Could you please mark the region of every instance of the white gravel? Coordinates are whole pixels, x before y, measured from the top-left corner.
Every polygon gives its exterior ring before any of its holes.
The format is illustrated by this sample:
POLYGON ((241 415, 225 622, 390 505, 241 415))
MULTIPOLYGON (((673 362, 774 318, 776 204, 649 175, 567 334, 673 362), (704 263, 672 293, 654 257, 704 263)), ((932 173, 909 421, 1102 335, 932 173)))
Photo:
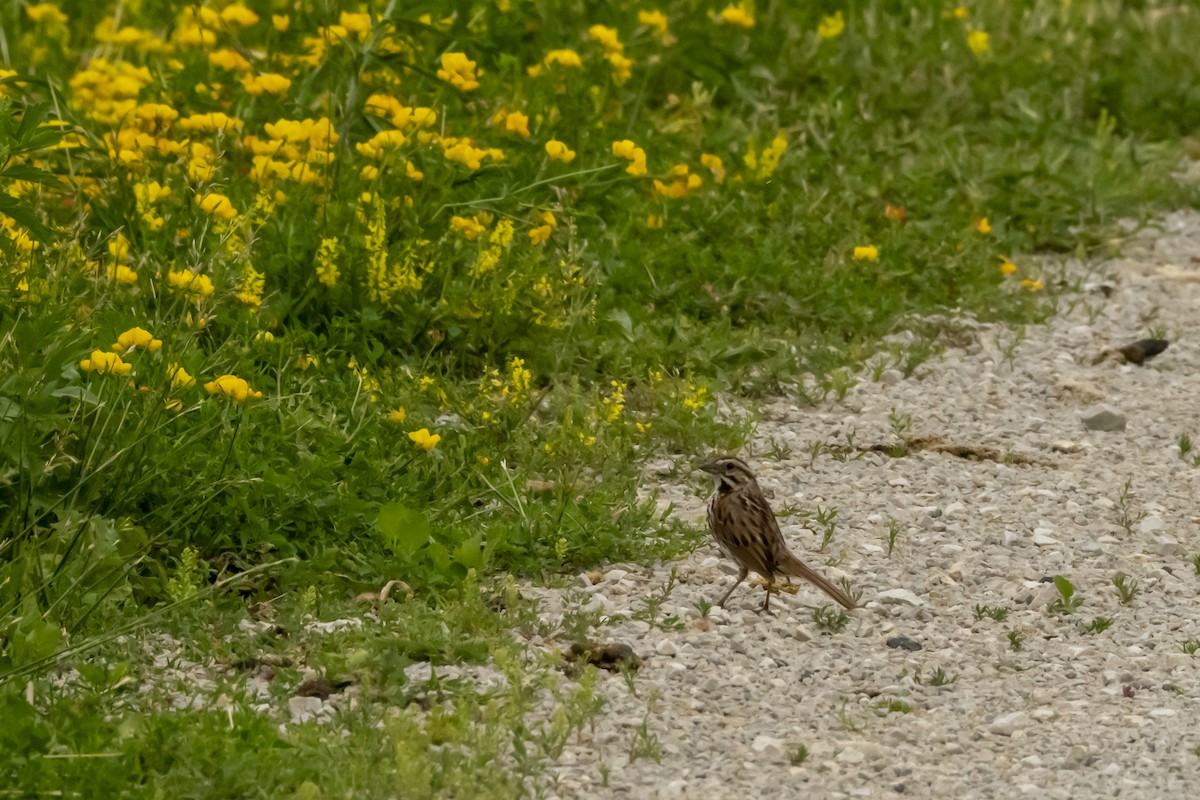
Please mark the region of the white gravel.
MULTIPOLYGON (((796 553, 862 591, 862 605, 841 633, 826 633, 809 612, 826 599, 810 587, 772 600, 775 617, 755 614, 763 589, 742 587, 728 608, 700 618, 697 601, 717 598, 733 578, 713 546, 654 569, 621 564, 568 590, 532 589, 548 618, 582 606, 603 611, 609 622, 592 630, 593 640, 627 642, 647 661, 632 683, 606 672, 600 683, 609 704, 596 724, 570 743, 554 768, 560 797, 1149 797, 1188 797, 1200 784, 1200 660, 1183 652, 1181 643, 1200 638, 1200 581, 1190 561, 1200 552, 1200 469, 1179 457, 1178 436, 1187 431, 1200 446, 1200 214, 1182 211, 1135 238, 1119 261, 1057 268, 1089 289, 1062 297, 1062 313, 1045 326, 1033 326, 1007 355, 1013 332, 960 319, 968 341, 904 379, 897 370, 865 371, 845 398, 812 409, 781 399, 766 405, 747 457, 776 508, 837 509, 836 533, 823 554, 816 523, 796 514, 780 521, 796 553), (1029 457, 1033 464, 1016 465, 923 451, 897 459, 874 451, 859 458, 810 453, 815 443, 894 444, 890 417, 908 414, 910 433, 1029 457), (1092 361, 1102 349, 1145 337, 1151 328, 1165 329, 1172 346, 1144 367, 1092 361), (631 618, 666 584, 673 569, 679 578, 659 614, 679 617, 680 629, 631 618), (1082 602, 1072 615, 1057 613, 1051 575, 1068 577, 1082 602), (1088 430, 1082 415, 1098 404, 1126 419, 1121 431, 1088 430), (1121 605, 1111 579, 1122 571, 1142 589, 1130 605, 1121 605), (976 619, 977 604, 1009 610, 1006 620, 976 619), (887 646, 900 635, 921 644, 920 651, 887 646), (1113 621, 1102 633, 1083 630, 1097 616, 1113 621), (898 525, 894 553, 886 551, 890 519, 898 525), (1023 636, 1022 650, 1010 648, 1010 631, 1023 636), (952 683, 930 685, 938 667, 952 683), (802 745, 808 758, 790 763, 802 745)), ((686 519, 702 526, 709 481, 698 473, 668 479, 662 463, 647 478, 686 519)), ((710 453, 678 457, 691 468, 710 453)))

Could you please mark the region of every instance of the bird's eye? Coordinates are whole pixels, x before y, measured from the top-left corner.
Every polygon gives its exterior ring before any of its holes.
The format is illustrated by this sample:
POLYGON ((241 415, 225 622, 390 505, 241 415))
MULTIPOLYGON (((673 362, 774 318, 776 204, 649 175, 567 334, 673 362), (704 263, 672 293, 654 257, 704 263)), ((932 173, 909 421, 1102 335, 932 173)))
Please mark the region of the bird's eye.
POLYGON ((734 467, 732 463, 727 463, 725 466, 725 471, 728 473, 732 473, 730 472, 734 471, 734 467))

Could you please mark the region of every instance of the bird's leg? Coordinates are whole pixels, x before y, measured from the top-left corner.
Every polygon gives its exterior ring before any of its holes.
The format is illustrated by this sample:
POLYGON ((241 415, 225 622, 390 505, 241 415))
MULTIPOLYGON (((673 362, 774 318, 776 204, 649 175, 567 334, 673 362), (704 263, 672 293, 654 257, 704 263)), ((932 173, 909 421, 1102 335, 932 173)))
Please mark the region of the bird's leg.
POLYGON ((744 567, 740 569, 738 577, 736 581, 722 597, 717 605, 722 608, 724 608, 726 602, 732 593, 745 579, 748 575, 748 569, 744 567))
POLYGON ((771 595, 775 589, 774 586, 774 577, 766 578, 767 583, 765 587, 766 593, 765 599, 763 604, 759 610, 760 613, 771 614, 769 607, 769 603, 771 595))

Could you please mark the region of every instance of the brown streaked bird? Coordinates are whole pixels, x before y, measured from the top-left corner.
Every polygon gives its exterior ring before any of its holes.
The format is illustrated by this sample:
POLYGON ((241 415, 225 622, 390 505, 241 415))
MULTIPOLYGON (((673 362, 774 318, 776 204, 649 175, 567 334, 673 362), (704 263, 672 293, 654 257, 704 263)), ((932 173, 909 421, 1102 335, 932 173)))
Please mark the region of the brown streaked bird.
POLYGON ((809 581, 847 609, 855 609, 855 601, 845 592, 791 553, 784 539, 775 516, 757 483, 756 476, 746 463, 735 457, 721 457, 699 467, 714 478, 716 491, 708 506, 707 521, 720 549, 739 566, 739 577, 717 604, 722 607, 732 593, 753 570, 767 581, 767 595, 761 610, 769 612, 769 600, 776 576, 793 576, 809 581))

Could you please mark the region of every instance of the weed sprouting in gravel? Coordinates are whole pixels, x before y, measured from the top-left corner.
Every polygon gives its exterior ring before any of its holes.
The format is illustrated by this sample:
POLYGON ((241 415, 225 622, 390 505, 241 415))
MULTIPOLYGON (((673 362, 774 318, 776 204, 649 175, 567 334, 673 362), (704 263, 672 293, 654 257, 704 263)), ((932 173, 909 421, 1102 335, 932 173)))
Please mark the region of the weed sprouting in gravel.
POLYGON ((1095 617, 1091 622, 1084 627, 1084 631, 1089 634, 1099 633, 1108 629, 1112 624, 1112 620, 1104 617, 1095 617))
POLYGON ((1082 603, 1082 598, 1077 595, 1074 585, 1066 578, 1057 574, 1053 579, 1053 583, 1059 595, 1058 599, 1052 602, 1049 607, 1053 612, 1065 615, 1074 613, 1082 603))
POLYGON ((1120 490, 1117 501, 1117 523, 1127 534, 1132 535, 1134 527, 1147 516, 1147 512, 1135 506, 1135 494, 1131 487, 1131 480, 1127 479, 1120 490))
POLYGON ((1008 616, 1009 610, 1004 607, 995 607, 977 604, 974 608, 975 619, 978 621, 985 617, 990 618, 995 621, 1000 622, 1004 621, 1008 616))
POLYGON ((836 532, 838 511, 836 507, 823 508, 818 504, 814 519, 820 530, 822 538, 821 544, 819 550, 824 551, 833 540, 836 532))
POLYGON ((790 761, 793 766, 798 766, 804 763, 807 759, 809 755, 809 751, 805 745, 799 744, 793 752, 790 758, 790 761))
POLYGON ((1141 591, 1138 581, 1130 578, 1123 573, 1119 572, 1113 575, 1112 580, 1118 594, 1119 602, 1123 605, 1129 605, 1141 591))
POLYGON ((1192 455, 1194 448, 1191 438, 1187 432, 1180 432, 1178 439, 1178 448, 1179 458, 1185 462, 1195 466, 1200 466, 1200 454, 1196 455, 1192 455))
POLYGON ((911 713, 912 707, 909 703, 896 699, 887 699, 878 701, 875 705, 876 712, 881 716, 885 716, 894 713, 911 713))
POLYGON ((887 539, 887 553, 889 557, 892 555, 900 529, 900 523, 895 519, 889 517, 887 539))
POLYGON ((1181 643, 1181 651, 1186 654, 1193 655, 1200 649, 1200 639, 1190 639, 1181 643))
POLYGON ((912 415, 900 411, 895 407, 891 407, 888 418, 890 431, 893 437, 897 442, 902 443, 911 431, 912 427, 912 415))
POLYGON ((926 685, 934 687, 939 687, 952 684, 958 682, 958 676, 949 674, 944 670, 943 666, 939 665, 929 674, 928 678, 922 678, 920 671, 913 674, 913 681, 919 685, 926 685))
POLYGON ((1011 651, 1017 652, 1022 650, 1025 637, 1024 633, 1018 630, 1014 630, 1007 633, 1007 637, 1011 651))
POLYGON ((842 631, 849 622, 849 615, 843 610, 829 606, 823 606, 812 610, 811 616, 814 622, 821 630, 830 633, 837 633, 842 631))
POLYGON ((672 568, 667 580, 658 591, 653 591, 643 598, 641 608, 634 611, 631 618, 642 621, 663 630, 681 630, 684 626, 681 620, 674 614, 669 614, 660 618, 662 607, 675 588, 678 578, 676 569, 672 568))
POLYGON ((652 759, 655 763, 661 763, 662 755, 662 750, 660 741, 656 734, 649 729, 649 717, 647 716, 635 730, 631 738, 628 750, 630 764, 640 758, 652 759))

